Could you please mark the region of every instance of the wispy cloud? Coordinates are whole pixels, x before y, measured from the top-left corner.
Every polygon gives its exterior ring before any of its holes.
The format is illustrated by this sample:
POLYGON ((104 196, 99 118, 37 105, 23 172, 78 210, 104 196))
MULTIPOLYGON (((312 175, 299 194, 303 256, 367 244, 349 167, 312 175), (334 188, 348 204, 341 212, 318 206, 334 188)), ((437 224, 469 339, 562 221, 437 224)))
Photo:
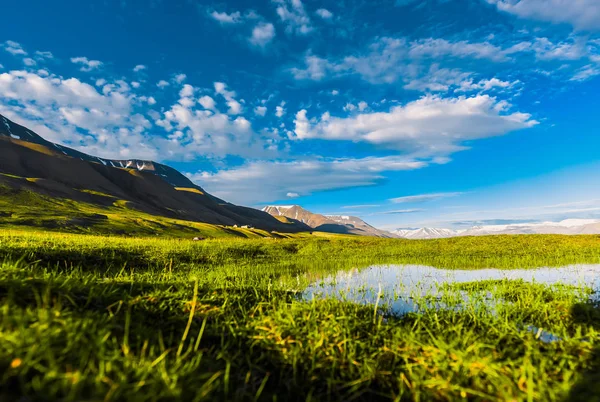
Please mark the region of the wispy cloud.
POLYGON ((401 210, 397 210, 383 211, 370 214, 369 213, 370 216, 379 215, 386 215, 405 214, 409 214, 421 212, 426 211, 423 209, 403 209, 401 210))
POLYGON ((80 65, 80 71, 87 72, 100 68, 103 64, 101 61, 95 60, 90 60, 86 57, 75 57, 70 59, 72 63, 80 65))
POLYGON ((448 192, 446 193, 437 193, 423 194, 410 196, 406 196, 389 199, 392 203, 419 203, 437 200, 440 199, 458 196, 464 193, 460 192, 448 192))
POLYGON ((358 205, 342 206, 341 209, 353 209, 372 208, 379 207, 382 205, 378 204, 364 204, 362 205, 358 205))

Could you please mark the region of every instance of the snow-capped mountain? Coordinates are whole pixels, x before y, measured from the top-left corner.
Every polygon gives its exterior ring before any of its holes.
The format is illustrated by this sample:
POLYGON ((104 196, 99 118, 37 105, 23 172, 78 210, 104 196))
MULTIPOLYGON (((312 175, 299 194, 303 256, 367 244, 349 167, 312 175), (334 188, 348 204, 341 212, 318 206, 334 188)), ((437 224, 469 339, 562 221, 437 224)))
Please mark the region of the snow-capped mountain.
POLYGON ((568 219, 557 222, 549 222, 522 223, 503 225, 488 225, 474 226, 464 230, 457 230, 437 228, 399 229, 392 232, 399 237, 410 239, 421 239, 442 238, 458 236, 476 236, 510 234, 563 234, 567 235, 586 234, 600 234, 600 220, 588 219, 568 219))
POLYGON ((450 229, 440 228, 426 228, 410 229, 398 229, 391 232, 399 237, 410 239, 423 239, 444 238, 456 236, 458 232, 450 229))

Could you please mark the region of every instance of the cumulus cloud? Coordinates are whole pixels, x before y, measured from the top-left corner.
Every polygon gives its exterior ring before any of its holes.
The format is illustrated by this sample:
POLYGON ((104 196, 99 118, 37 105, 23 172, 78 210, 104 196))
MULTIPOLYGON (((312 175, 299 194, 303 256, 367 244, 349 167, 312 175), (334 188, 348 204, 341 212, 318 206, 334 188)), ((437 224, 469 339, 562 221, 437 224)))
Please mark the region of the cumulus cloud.
POLYGON ((239 11, 228 14, 226 12, 222 12, 212 11, 209 15, 215 20, 222 24, 236 24, 242 22, 242 17, 240 12, 239 11))
POLYGON ((454 197, 464 194, 460 192, 449 192, 447 193, 437 193, 423 194, 393 198, 388 201, 395 203, 420 203, 442 199, 445 198, 454 197))
POLYGON ((36 131, 47 139, 96 155, 108 157, 128 157, 134 149, 136 156, 152 158, 157 156, 156 148, 147 146, 144 131, 150 127, 150 122, 140 114, 135 112, 135 105, 141 100, 131 93, 128 85, 123 80, 105 84, 100 92, 94 87, 75 78, 65 78, 51 74, 43 75, 25 71, 12 71, 0 75, 0 113, 36 131))
POLYGON ((198 103, 204 108, 208 110, 216 110, 216 104, 213 98, 207 95, 205 95, 198 99, 198 103))
POLYGON ((183 83, 187 78, 187 75, 185 74, 177 74, 174 78, 175 82, 179 84, 183 83))
POLYGON ((86 57, 75 57, 70 59, 72 63, 80 65, 80 71, 87 72, 100 68, 103 64, 101 61, 95 60, 90 60, 86 57))
POLYGON ((285 102, 282 102, 282 104, 277 106, 276 105, 276 110, 275 115, 280 118, 286 113, 286 109, 283 107, 285 104, 285 102))
POLYGON ((497 6, 498 10, 506 12, 525 18, 556 23, 567 23, 581 30, 600 30, 600 3, 596 0, 488 0, 488 2, 497 6))
POLYGON ((133 69, 134 72, 139 72, 143 70, 147 69, 147 66, 140 64, 138 65, 136 65, 133 69))
POLYGON ((214 84, 216 93, 228 100, 229 115, 219 111, 213 99, 206 95, 197 100, 195 96, 200 90, 189 85, 184 85, 179 94, 179 100, 155 120, 155 124, 165 129, 169 135, 168 140, 160 149, 167 155, 181 155, 185 158, 193 159, 199 155, 211 158, 222 158, 228 155, 238 155, 244 157, 272 157, 278 150, 273 148, 259 135, 254 132, 249 121, 241 116, 235 116, 237 110, 231 110, 236 107, 234 101, 235 92, 228 90, 226 84, 218 82, 214 84), (203 109, 196 108, 199 103, 203 109))
POLYGON ((295 193, 302 197, 319 191, 374 185, 384 178, 381 172, 419 169, 428 166, 426 162, 413 160, 398 156, 390 157, 372 157, 360 159, 322 159, 298 161, 269 162, 265 161, 252 161, 237 168, 222 170, 215 173, 207 172, 201 172, 189 175, 191 179, 197 182, 213 194, 233 202, 249 205, 264 202, 271 202, 288 198, 288 193, 295 193), (258 187, 262 191, 255 191, 258 187))
POLYGON ((305 35, 309 33, 313 30, 312 24, 310 18, 306 12, 303 4, 301 0, 272 0, 277 6, 276 11, 281 20, 286 26, 286 32, 301 35, 305 35))
POLYGON ((254 113, 258 116, 265 116, 267 111, 267 107, 263 106, 257 106, 256 108, 255 106, 254 113))
POLYGON ((295 116, 295 139, 300 140, 308 139, 343 140, 373 143, 390 148, 423 156, 446 156, 458 151, 466 149, 463 142, 507 134, 512 131, 531 127, 539 123, 528 114, 519 112, 508 113, 508 104, 487 95, 479 95, 471 97, 444 98, 436 96, 426 96, 402 106, 395 106, 387 112, 362 113, 345 118, 332 117, 308 120, 307 110, 300 110, 295 116))
POLYGON ((333 13, 326 9, 322 8, 316 10, 316 14, 320 17, 327 20, 332 18, 333 17, 333 13))
POLYGON ((264 47, 272 41, 276 34, 273 24, 264 22, 259 22, 253 29, 249 42, 253 45, 260 47, 264 47))
POLYGON ((32 67, 30 66, 35 66, 37 64, 35 60, 31 58, 25 58, 24 57, 23 62, 26 66, 32 67))
POLYGON ((170 85, 168 81, 164 80, 160 80, 157 84, 158 87, 162 89, 170 85))
POLYGON ((220 95, 225 99, 229 109, 228 113, 235 115, 242 113, 242 104, 235 99, 236 93, 227 89, 227 84, 220 82, 215 82, 214 84, 215 92, 220 95))

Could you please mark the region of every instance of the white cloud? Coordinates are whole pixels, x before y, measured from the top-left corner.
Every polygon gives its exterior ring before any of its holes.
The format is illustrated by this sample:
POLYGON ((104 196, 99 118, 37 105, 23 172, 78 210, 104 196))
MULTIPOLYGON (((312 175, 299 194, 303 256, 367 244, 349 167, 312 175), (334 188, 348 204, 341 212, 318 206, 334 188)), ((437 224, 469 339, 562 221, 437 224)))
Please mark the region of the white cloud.
POLYGON ((342 209, 355 209, 372 208, 379 207, 382 205, 378 204, 364 204, 360 205, 352 205, 339 207, 342 209))
POLYGON ((394 155, 393 157, 372 157, 360 159, 326 159, 278 162, 254 161, 233 169, 222 170, 216 173, 202 172, 190 175, 191 179, 202 185, 208 191, 217 196, 232 202, 248 205, 288 198, 287 193, 295 193, 302 197, 319 191, 374 185, 383 179, 382 172, 420 169, 427 166, 426 162, 412 160, 394 155), (262 191, 255 191, 258 187, 262 191))
POLYGON ((301 196, 298 193, 294 192, 289 192, 285 195, 289 198, 297 198, 301 196))
POLYGON ((36 51, 35 53, 36 59, 41 60, 53 59, 54 57, 54 55, 49 51, 36 51))
POLYGON ((139 88, 140 88, 141 84, 139 82, 133 81, 132 83, 131 81, 131 86, 136 89, 139 88))
POLYGON ((100 68, 103 64, 101 61, 95 60, 90 60, 86 57, 75 57, 70 59, 72 63, 80 65, 80 71, 87 72, 100 68))
MULTIPOLYGON (((180 92, 180 99, 158 118, 155 123, 170 133, 168 142, 161 147, 165 154, 181 155, 185 158, 193 159, 198 155, 221 158, 227 155, 234 155, 258 157, 272 157, 276 150, 270 150, 266 148, 262 138, 253 132, 250 122, 242 116, 229 116, 217 110, 213 99, 205 95, 196 102, 192 97, 196 90, 185 87, 180 92), (198 102, 205 108, 201 110, 195 108, 198 102)), ((216 92, 228 97, 233 93, 227 90, 225 84, 215 83, 216 92)))
POLYGON ((439 58, 446 56, 451 56, 461 58, 487 59, 494 61, 504 61, 507 57, 504 51, 500 48, 488 42, 473 43, 466 41, 451 42, 445 39, 436 39, 431 38, 412 42, 410 46, 409 54, 412 58, 427 57, 439 58))
POLYGON ((37 64, 36 61, 30 58, 25 58, 24 57, 23 62, 26 66, 32 67, 30 66, 35 66, 37 64))
POLYGON ((305 35, 309 33, 313 30, 312 24, 310 19, 304 8, 304 6, 301 0, 272 0, 277 6, 276 11, 281 20, 286 26, 286 32, 301 35, 305 35))
POLYGON ((454 197, 464 194, 460 192, 449 192, 447 193, 435 193, 414 195, 410 196, 406 196, 389 199, 392 203, 420 203, 442 199, 445 198, 454 197))
POLYGON ((251 37, 249 38, 249 42, 255 46, 264 47, 272 41, 276 34, 274 26, 270 23, 260 22, 253 28, 251 37))
POLYGON ((4 42, 3 46, 4 50, 5 50, 13 55, 27 55, 27 53, 22 47, 19 43, 12 41, 9 40, 4 42))
POLYGON ((368 108, 368 106, 367 102, 364 101, 360 101, 358 104, 358 109, 361 113, 362 112, 368 108))
POLYGON ((485 91, 489 91, 496 88, 503 89, 507 89, 517 85, 521 82, 518 79, 512 82, 504 81, 494 77, 495 78, 481 80, 477 82, 475 82, 471 79, 461 82, 459 88, 455 89, 455 92, 485 91))
POLYGON ((168 81, 164 80, 160 80, 157 84, 158 87, 162 89, 163 89, 168 86, 170 85, 168 81))
POLYGON ((405 89, 412 89, 422 91, 446 91, 468 79, 473 74, 454 68, 441 68, 439 62, 448 58, 478 60, 500 63, 514 62, 517 54, 532 54, 540 61, 563 60, 573 61, 592 57, 586 38, 573 36, 564 41, 555 43, 544 37, 515 43, 506 47, 501 47, 489 42, 452 41, 432 38, 410 41, 405 38, 382 37, 375 40, 363 51, 340 57, 328 58, 315 55, 310 51, 306 53, 302 66, 296 66, 289 70, 296 80, 312 80, 317 81, 327 78, 355 75, 372 84, 389 84, 400 81, 405 83, 405 89))
POLYGON ((522 18, 526 18, 557 23, 567 23, 581 30, 596 30, 600 29, 600 3, 596 0, 488 0, 489 3, 496 5, 499 10, 514 14, 522 18))
POLYGON ((317 81, 324 78, 331 72, 336 72, 342 70, 347 70, 349 69, 342 65, 337 66, 325 59, 315 55, 307 54, 305 57, 305 69, 295 67, 290 70, 296 80, 310 79, 317 81))
POLYGON ((421 91, 440 92, 448 91, 451 86, 456 86, 465 80, 469 78, 470 74, 457 69, 452 69, 440 68, 438 64, 432 64, 428 71, 413 79, 404 86, 405 89, 416 90, 421 91))
POLYGON ((586 41, 582 38, 577 38, 573 40, 555 43, 546 38, 536 38, 535 41, 528 46, 527 42, 522 43, 522 51, 530 50, 534 52, 539 60, 578 60, 587 56, 586 41))
POLYGON ((174 77, 175 82, 179 84, 183 83, 187 78, 187 75, 185 74, 179 74, 174 77))
POLYGON ((377 215, 383 215, 404 214, 410 214, 415 213, 422 212, 425 210, 421 209, 404 209, 400 210, 393 210, 378 212, 370 214, 369 213, 370 216, 377 215))
POLYGON ((222 12, 212 11, 210 14, 211 17, 222 24, 236 24, 242 22, 242 17, 240 12, 234 12, 230 14, 225 13, 227 12, 222 12))
POLYGON ((225 99, 229 109, 228 113, 234 115, 241 114, 243 109, 241 103, 235 99, 236 93, 227 89, 227 84, 220 82, 215 82, 214 84, 215 92, 220 95, 225 99))
POLYGON ((344 111, 351 112, 357 109, 356 105, 355 105, 351 103, 347 103, 343 108, 344 111))
POLYGON ((254 113, 259 116, 265 116, 267 111, 267 107, 263 106, 258 106, 254 108, 254 113))
POLYGON ((316 10, 316 14, 320 17, 324 19, 330 19, 333 17, 333 13, 326 9, 322 8, 316 10))
POLYGON ((37 132, 48 140, 71 146, 84 152, 106 157, 127 157, 133 153, 140 158, 154 158, 158 155, 156 147, 149 145, 144 133, 150 126, 150 122, 134 110, 136 104, 144 100, 129 92, 130 88, 125 82, 119 81, 105 85, 100 93, 96 88, 75 78, 65 78, 51 74, 43 75, 25 71, 12 71, 0 75, 0 112, 10 118, 37 132))
POLYGON ((284 103, 281 105, 276 106, 276 110, 275 115, 280 118, 286 113, 286 109, 283 107, 284 103))
POLYGON ((335 96, 339 95, 339 91, 337 90, 332 90, 331 93, 331 95, 335 96))
POLYGON ((208 110, 216 110, 216 106, 215 102, 213 98, 207 95, 205 95, 198 99, 198 103, 204 108, 208 110))
POLYGON ((393 38, 386 37, 375 40, 369 47, 367 52, 331 60, 307 53, 304 60, 304 68, 295 67, 289 70, 297 80, 308 79, 317 81, 329 76, 338 76, 350 74, 356 74, 364 80, 374 84, 389 84, 401 80, 405 81, 409 89, 433 89, 432 85, 428 85, 429 80, 446 88, 451 83, 460 82, 460 78, 464 79, 466 74, 458 70, 442 69, 435 63, 424 69, 424 64, 430 64, 426 59, 445 57, 451 55, 458 57, 489 58, 495 61, 504 60, 505 56, 497 55, 501 50, 487 43, 450 42, 440 39, 414 42, 410 43, 403 38, 393 38))
POLYGON ((194 87, 188 84, 185 84, 180 91, 179 95, 180 95, 181 98, 186 97, 192 97, 194 93, 195 90, 194 87))
POLYGON ((600 75, 600 66, 598 65, 591 65, 591 64, 583 67, 577 71, 575 75, 571 78, 571 81, 586 81, 596 76, 600 75))
POLYGON ((134 72, 137 72, 147 69, 147 66, 143 65, 139 64, 141 65, 136 65, 133 69, 134 72))
POLYGON ((446 156, 458 151, 466 149, 462 142, 503 135, 512 131, 531 127, 539 123, 528 114, 519 112, 507 113, 508 103, 486 95, 479 95, 471 97, 443 98, 436 96, 426 96, 402 106, 392 107, 389 112, 364 113, 345 118, 331 117, 326 120, 308 119, 306 110, 301 110, 296 114, 295 125, 296 140, 308 139, 343 140, 366 142, 379 145, 425 157, 446 156))

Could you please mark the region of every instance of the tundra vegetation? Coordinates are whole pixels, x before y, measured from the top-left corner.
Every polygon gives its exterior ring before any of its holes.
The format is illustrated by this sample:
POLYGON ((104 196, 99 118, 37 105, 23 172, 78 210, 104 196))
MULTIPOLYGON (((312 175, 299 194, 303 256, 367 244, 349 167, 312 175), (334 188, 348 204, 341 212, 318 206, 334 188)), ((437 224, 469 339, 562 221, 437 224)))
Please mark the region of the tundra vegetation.
POLYGON ((335 298, 299 298, 306 286, 341 270, 380 264, 420 264, 446 268, 526 268, 600 262, 600 236, 552 236, 548 235, 475 237, 417 241, 340 236, 302 235, 287 239, 218 238, 195 242, 191 238, 129 237, 4 229, 0 233, 0 400, 127 401, 211 400, 320 401, 480 400, 484 401, 533 400, 592 400, 600 394, 600 310, 590 288, 511 281, 489 281, 444 286, 441 295, 421 295, 424 308, 417 313, 394 315, 385 304, 366 305, 335 298), (427 298, 443 298, 445 308, 428 307, 427 298), (543 330, 557 336, 550 343, 540 338, 543 330), (493 307, 476 301, 494 299, 493 307), (539 330, 533 331, 517 323, 528 323, 539 330), (464 303, 465 291, 473 302, 464 303))

